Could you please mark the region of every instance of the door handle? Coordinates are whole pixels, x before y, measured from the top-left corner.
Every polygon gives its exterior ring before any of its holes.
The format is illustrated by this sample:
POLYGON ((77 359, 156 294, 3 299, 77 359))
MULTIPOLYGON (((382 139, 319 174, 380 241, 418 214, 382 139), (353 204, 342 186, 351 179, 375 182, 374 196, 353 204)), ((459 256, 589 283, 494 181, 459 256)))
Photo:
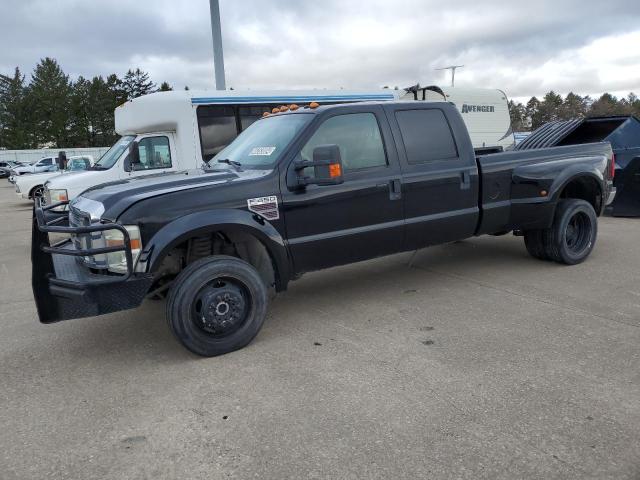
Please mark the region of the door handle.
POLYGON ((401 199, 402 193, 402 187, 400 179, 393 179, 389 181, 389 196, 390 200, 397 200, 401 199))
POLYGON ((461 172, 461 184, 460 186, 461 190, 466 190, 470 189, 471 183, 470 178, 470 174, 468 170, 464 170, 462 171, 461 172))

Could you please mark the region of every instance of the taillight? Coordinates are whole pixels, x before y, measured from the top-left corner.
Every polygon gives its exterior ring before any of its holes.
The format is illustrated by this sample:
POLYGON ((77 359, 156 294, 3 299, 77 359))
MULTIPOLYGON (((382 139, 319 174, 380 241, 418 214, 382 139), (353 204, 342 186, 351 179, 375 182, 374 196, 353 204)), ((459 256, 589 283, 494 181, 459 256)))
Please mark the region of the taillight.
POLYGON ((615 176, 615 155, 616 154, 612 153, 610 167, 610 178, 613 180, 615 176))

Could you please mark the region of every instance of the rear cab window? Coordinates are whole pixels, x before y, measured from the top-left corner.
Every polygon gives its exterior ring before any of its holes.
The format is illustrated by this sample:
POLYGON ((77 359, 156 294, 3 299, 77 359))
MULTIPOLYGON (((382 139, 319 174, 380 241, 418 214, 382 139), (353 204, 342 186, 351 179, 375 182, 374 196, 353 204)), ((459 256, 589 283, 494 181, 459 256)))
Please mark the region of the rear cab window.
POLYGON ((457 160, 459 156, 458 151, 451 128, 443 111, 437 108, 421 109, 399 110, 395 111, 395 115, 403 141, 408 163, 413 165, 436 161, 457 160))

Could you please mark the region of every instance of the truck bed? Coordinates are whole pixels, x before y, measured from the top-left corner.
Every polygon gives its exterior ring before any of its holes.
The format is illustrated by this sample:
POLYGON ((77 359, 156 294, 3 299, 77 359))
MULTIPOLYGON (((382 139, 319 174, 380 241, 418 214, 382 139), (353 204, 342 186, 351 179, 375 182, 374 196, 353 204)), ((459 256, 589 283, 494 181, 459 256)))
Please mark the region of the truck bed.
POLYGON ((612 150, 610 144, 605 142, 527 150, 511 151, 485 155, 476 157, 480 175, 480 197, 481 217, 476 235, 527 228, 548 228, 553 220, 553 207, 563 186, 571 180, 572 170, 584 172, 585 166, 594 176, 602 181, 602 163, 611 161, 612 150))

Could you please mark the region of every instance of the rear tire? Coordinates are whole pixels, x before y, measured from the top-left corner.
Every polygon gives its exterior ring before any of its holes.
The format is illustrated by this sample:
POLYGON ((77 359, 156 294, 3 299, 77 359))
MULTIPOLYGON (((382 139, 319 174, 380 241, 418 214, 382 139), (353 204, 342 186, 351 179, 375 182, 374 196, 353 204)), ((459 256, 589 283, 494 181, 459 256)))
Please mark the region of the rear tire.
POLYGON ((582 262, 589 256, 595 245, 597 234, 597 218, 594 208, 589 202, 579 199, 564 199, 558 203, 551 228, 540 230, 533 230, 525 232, 525 245, 529 253, 536 258, 551 260, 569 265, 574 265, 582 262))
POLYGON ((524 232, 524 240, 526 248, 529 254, 535 258, 542 260, 548 260, 549 258, 546 253, 545 248, 543 241, 543 230, 530 230, 524 232))
POLYGON ((199 355, 208 357, 220 355, 237 350, 247 345, 257 335, 265 320, 268 304, 268 290, 256 269, 245 261, 234 257, 219 255, 201 259, 187 266, 177 277, 169 292, 166 313, 169 326, 173 334, 187 349, 199 355))

